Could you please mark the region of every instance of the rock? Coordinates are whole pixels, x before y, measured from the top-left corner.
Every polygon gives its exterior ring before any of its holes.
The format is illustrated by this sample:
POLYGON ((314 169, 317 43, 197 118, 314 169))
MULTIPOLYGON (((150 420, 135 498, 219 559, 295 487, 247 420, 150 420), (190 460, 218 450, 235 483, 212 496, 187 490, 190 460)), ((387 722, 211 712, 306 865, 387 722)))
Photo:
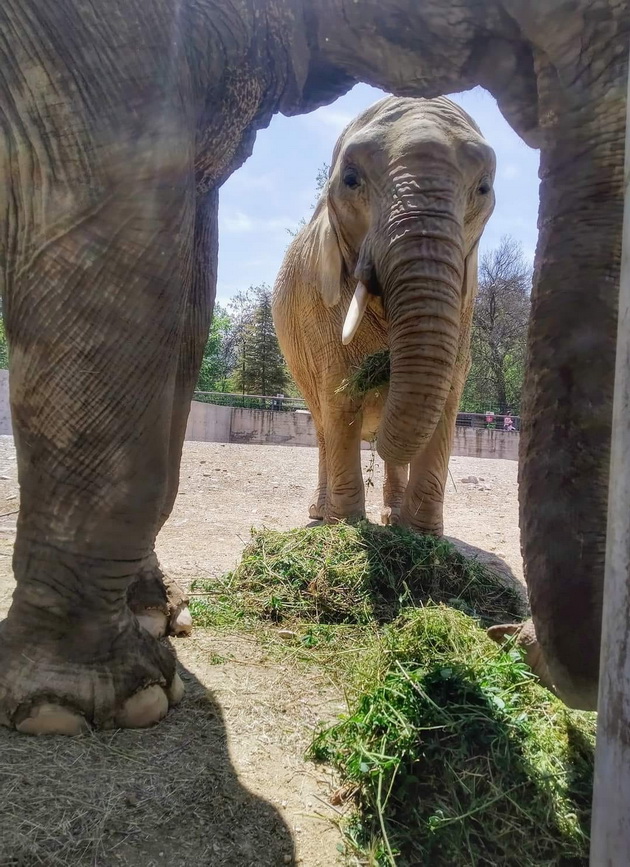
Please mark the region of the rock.
POLYGON ((478 478, 474 476, 467 476, 469 477, 462 478, 460 481, 465 484, 471 484, 475 485, 478 484, 478 478))

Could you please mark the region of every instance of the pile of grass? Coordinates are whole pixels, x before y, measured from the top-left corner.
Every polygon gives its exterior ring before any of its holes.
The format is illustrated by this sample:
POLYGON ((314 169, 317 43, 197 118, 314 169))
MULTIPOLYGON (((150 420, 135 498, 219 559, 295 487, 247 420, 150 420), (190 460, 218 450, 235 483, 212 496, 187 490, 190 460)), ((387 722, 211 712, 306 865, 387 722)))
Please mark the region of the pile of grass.
POLYGON ((385 348, 364 358, 360 366, 355 369, 340 385, 336 392, 344 392, 355 398, 359 398, 372 391, 387 386, 390 379, 390 355, 389 350, 385 348))
POLYGON ((474 620, 451 608, 434 606, 407 612, 383 631, 377 671, 373 659, 365 659, 364 691, 349 716, 317 736, 311 748, 311 757, 335 766, 343 780, 356 794, 356 812, 347 833, 355 852, 370 859, 362 863, 403 867, 480 867, 486 865, 529 867, 587 865, 595 726, 594 715, 572 712, 536 683, 515 649, 507 654, 490 641, 474 620))
POLYGON ((527 610, 520 591, 477 561, 464 557, 449 541, 415 534, 401 527, 384 527, 362 522, 355 525, 326 525, 284 532, 256 529, 238 567, 223 577, 221 587, 205 585, 205 592, 215 595, 215 605, 228 604, 247 615, 287 624, 300 620, 313 624, 366 624, 391 620, 406 606, 443 602, 481 619, 486 624, 522 619, 527 610))

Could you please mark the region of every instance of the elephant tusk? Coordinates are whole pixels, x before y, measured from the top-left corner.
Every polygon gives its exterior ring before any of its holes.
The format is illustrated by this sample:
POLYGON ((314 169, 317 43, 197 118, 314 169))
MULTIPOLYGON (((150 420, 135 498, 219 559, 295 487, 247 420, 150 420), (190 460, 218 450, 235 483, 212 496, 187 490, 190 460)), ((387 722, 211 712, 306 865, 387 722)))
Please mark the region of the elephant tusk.
POLYGON ((363 283, 359 282, 356 288, 348 309, 343 328, 342 337, 343 346, 349 344, 355 336, 361 322, 367 306, 369 298, 369 294, 367 289, 363 283))

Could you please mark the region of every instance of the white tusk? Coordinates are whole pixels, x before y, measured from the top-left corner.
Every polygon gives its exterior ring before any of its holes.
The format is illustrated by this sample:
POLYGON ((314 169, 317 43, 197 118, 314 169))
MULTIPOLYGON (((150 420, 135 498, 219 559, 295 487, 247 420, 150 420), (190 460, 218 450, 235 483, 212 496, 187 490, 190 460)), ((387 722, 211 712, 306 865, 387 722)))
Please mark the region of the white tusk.
POLYGON ((368 303, 369 298, 369 294, 367 289, 363 283, 359 282, 356 288, 348 309, 344 324, 342 335, 342 341, 343 345, 349 344, 354 337, 360 325, 368 303))

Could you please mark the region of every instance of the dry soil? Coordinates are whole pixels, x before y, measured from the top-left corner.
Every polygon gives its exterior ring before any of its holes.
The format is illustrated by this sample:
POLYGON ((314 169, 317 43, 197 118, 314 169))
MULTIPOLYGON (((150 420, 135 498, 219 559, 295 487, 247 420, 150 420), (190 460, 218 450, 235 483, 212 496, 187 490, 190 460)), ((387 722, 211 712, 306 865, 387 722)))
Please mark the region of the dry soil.
MULTIPOLYGON (((303 761, 303 753, 318 722, 333 719, 344 707, 342 696, 317 671, 282 662, 253 636, 217 634, 199 629, 189 638, 174 641, 187 689, 186 699, 157 727, 148 731, 93 734, 77 739, 49 738, 31 739, 0 729, 0 867, 84 865, 264 867, 298 864, 302 867, 330 867, 341 862, 338 811, 328 800, 335 783, 326 770, 303 761)), ((180 489, 175 508, 159 539, 158 552, 163 566, 184 585, 229 568, 237 562, 253 526, 286 529, 308 524, 307 506, 317 473, 317 451, 307 448, 187 443, 184 450, 180 489)), ((453 458, 446 500, 446 533, 463 546, 523 580, 518 534, 517 469, 515 462, 453 458)), ((19 498, 13 440, 0 437, 0 617, 6 613, 12 592, 11 556, 19 498)), ((382 465, 364 451, 370 519, 379 520, 382 465)))

